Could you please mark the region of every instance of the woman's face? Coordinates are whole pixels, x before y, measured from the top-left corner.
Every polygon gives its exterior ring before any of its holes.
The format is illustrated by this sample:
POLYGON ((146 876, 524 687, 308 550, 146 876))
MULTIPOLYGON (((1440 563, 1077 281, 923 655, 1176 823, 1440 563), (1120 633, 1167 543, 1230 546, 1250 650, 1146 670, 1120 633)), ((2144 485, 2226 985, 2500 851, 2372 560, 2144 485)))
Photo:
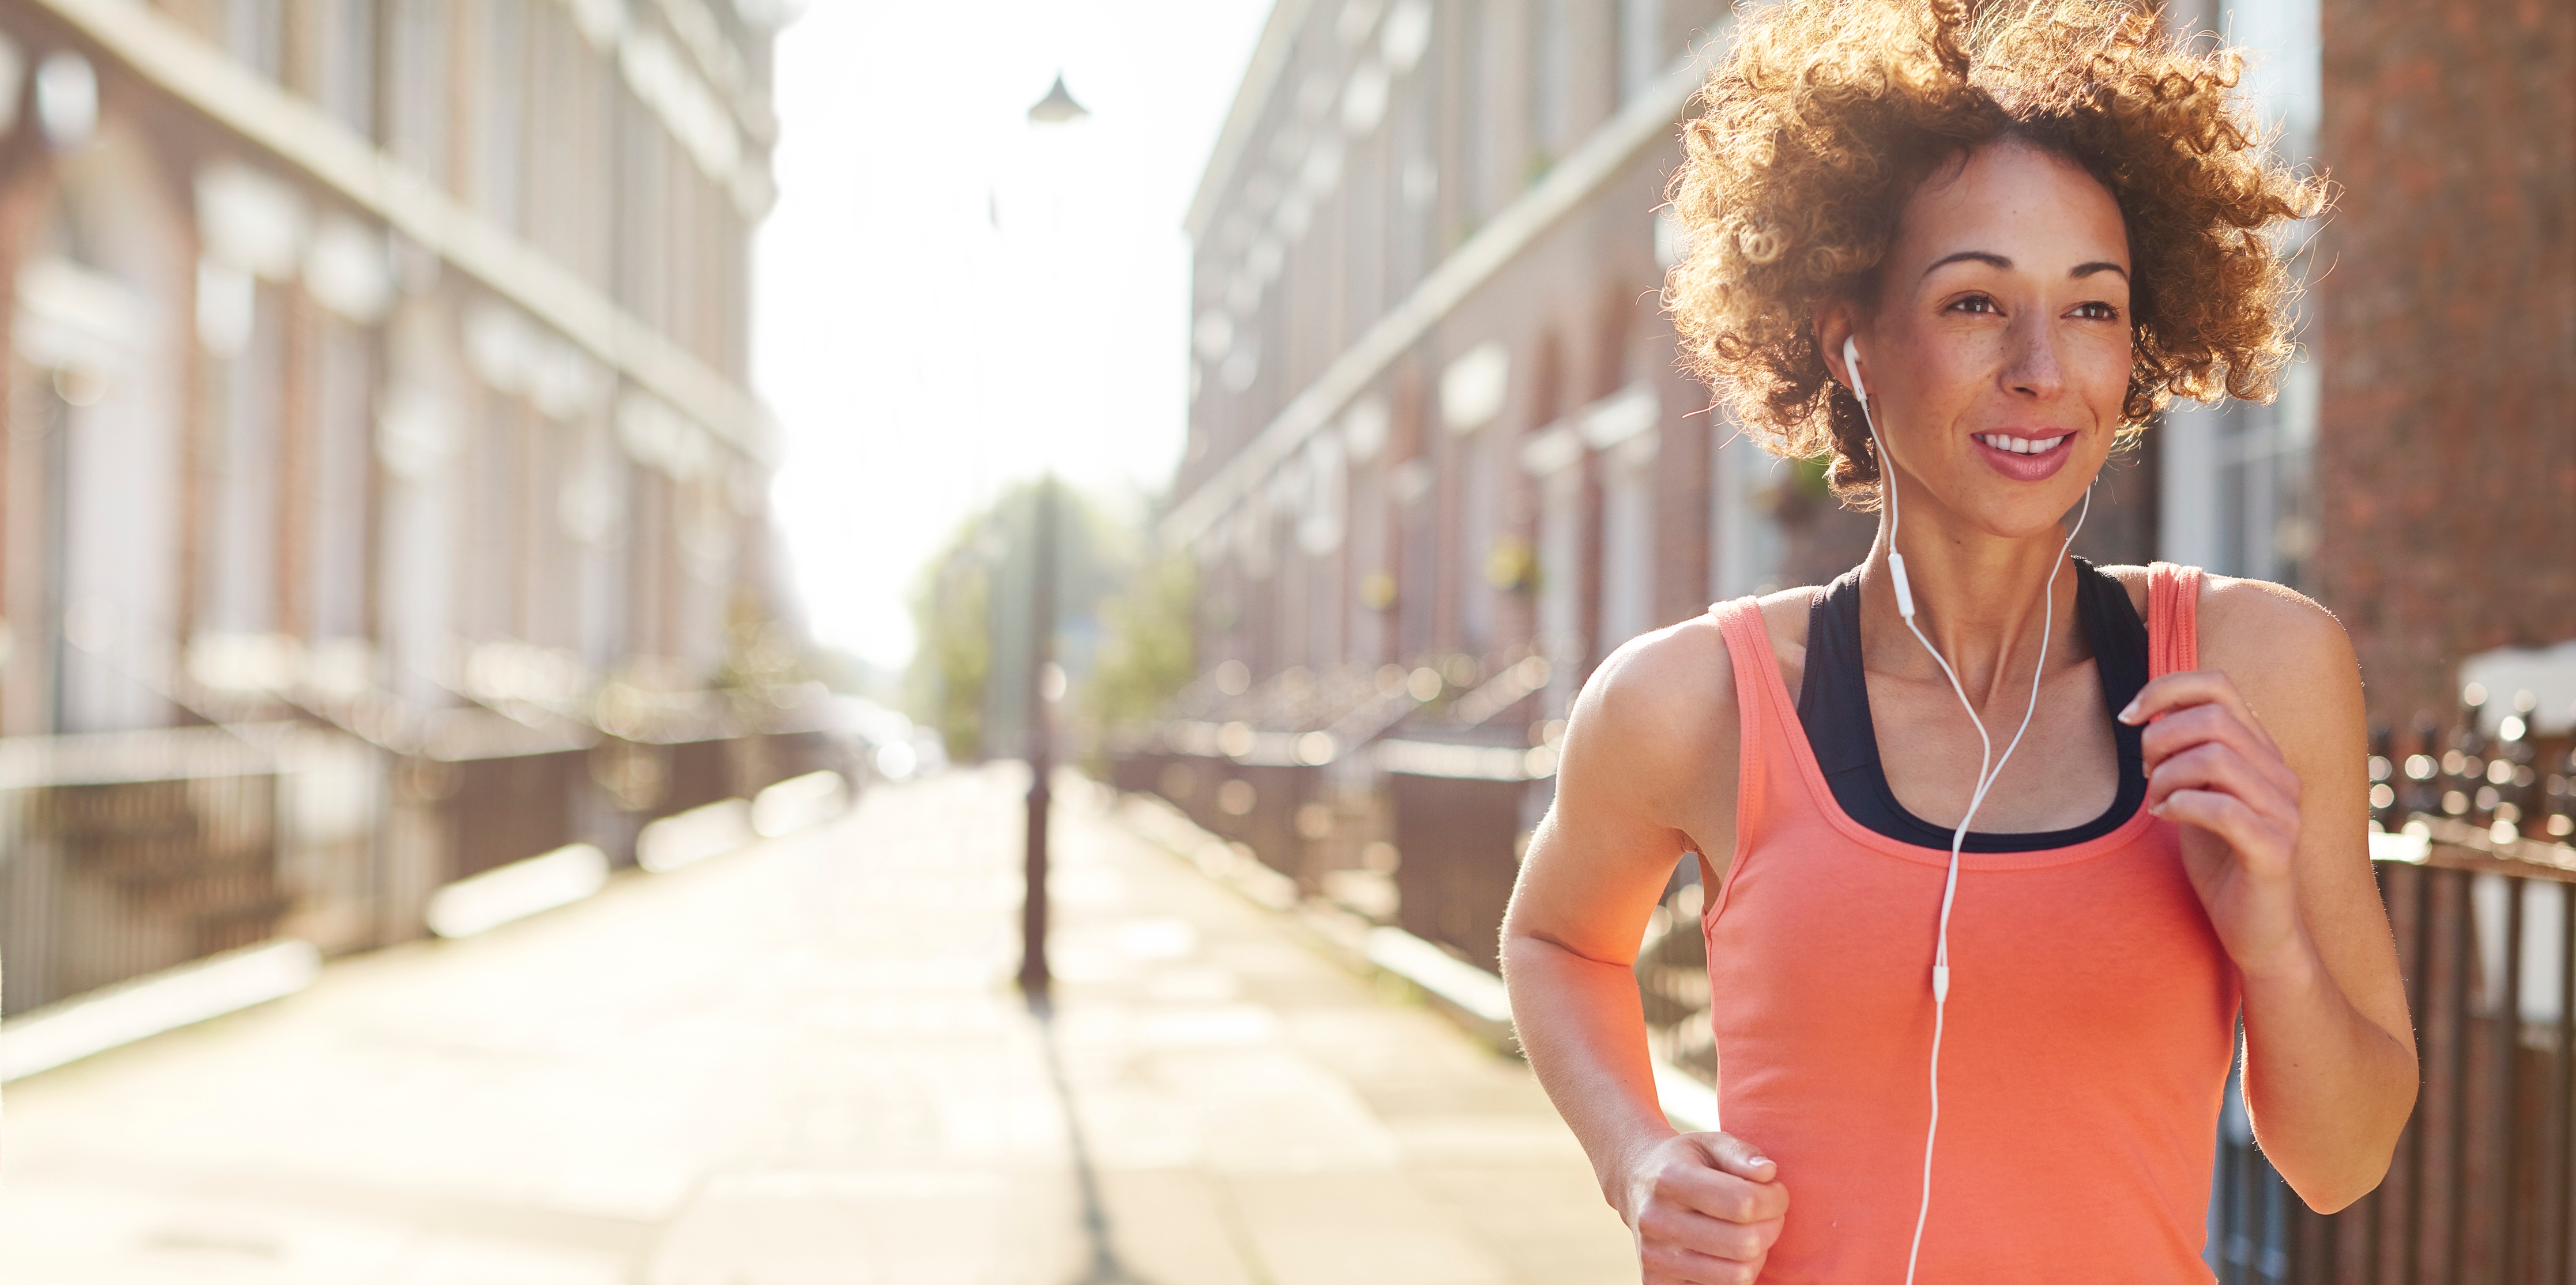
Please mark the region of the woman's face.
POLYGON ((2124 221, 2113 197, 2081 167, 2019 141, 1980 147, 1961 164, 1936 170, 1903 207, 1871 314, 1844 309, 1821 319, 1820 336, 1839 375, 1842 337, 1856 323, 1861 370, 1878 432, 1895 464, 1901 506, 1938 505, 1991 534, 2013 538, 2047 530, 2081 498, 2113 446, 2131 370, 2130 265, 2124 221))

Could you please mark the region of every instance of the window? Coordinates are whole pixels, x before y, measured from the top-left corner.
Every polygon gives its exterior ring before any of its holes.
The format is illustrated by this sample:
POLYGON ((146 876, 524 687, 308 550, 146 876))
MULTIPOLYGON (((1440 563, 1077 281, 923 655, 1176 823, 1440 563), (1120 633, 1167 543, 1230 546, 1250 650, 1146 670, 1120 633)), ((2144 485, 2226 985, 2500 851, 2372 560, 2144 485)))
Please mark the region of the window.
POLYGON ((363 136, 375 136, 375 5, 373 0, 326 0, 317 7, 317 37, 310 46, 320 57, 308 80, 320 105, 335 118, 363 136))
POLYGON ((447 24, 444 8, 434 0, 394 0, 387 12, 387 74, 392 84, 385 98, 387 117, 383 141, 396 160, 414 172, 434 180, 446 180, 447 24))
POLYGON ((1565 151, 1570 130, 1570 35, 1566 0, 1530 0, 1530 92, 1532 152, 1526 177, 1534 182, 1565 151))
MULTIPOLYGON (((2300 585, 2315 538, 2312 481, 2319 375, 2312 356, 2303 353, 2282 375, 2280 394, 2272 405, 2177 406, 2168 418, 2161 450, 2163 472, 2159 538, 2161 557, 2226 573, 2300 585)), ((2228 0, 2221 15, 2222 28, 2254 53, 2245 85, 2264 124, 2279 127, 2278 148, 2294 162, 2312 156, 2321 106, 2321 47, 2318 0, 2228 0)), ((2303 275, 2315 228, 2292 229, 2289 246, 2303 275)))
POLYGON ((1662 73, 1667 63, 1664 50, 1664 0, 1617 0, 1614 50, 1618 101, 1623 106, 1630 102, 1662 73))
POLYGON ((1499 98, 1492 83, 1491 23, 1481 0, 1470 0, 1463 6, 1462 59, 1458 71, 1458 111, 1455 121, 1458 141, 1460 178, 1455 209, 1462 224, 1457 241, 1485 215, 1493 177, 1494 123, 1490 106, 1499 98))
POLYGON ((284 0, 229 0, 225 8, 223 38, 228 52, 257 73, 272 79, 279 77, 283 68, 284 28, 284 0))
POLYGON ((1459 595, 1459 618, 1465 649, 1481 653, 1495 642, 1497 591, 1490 574, 1489 563, 1501 531, 1499 508, 1504 481, 1497 463, 1499 428, 1490 425, 1461 443, 1464 468, 1460 499, 1462 508, 1454 583, 1459 595))
POLYGON ((487 217, 511 231, 520 231, 525 163, 524 141, 528 124, 528 0, 491 0, 485 10, 476 89, 482 131, 478 142, 476 203, 487 217))

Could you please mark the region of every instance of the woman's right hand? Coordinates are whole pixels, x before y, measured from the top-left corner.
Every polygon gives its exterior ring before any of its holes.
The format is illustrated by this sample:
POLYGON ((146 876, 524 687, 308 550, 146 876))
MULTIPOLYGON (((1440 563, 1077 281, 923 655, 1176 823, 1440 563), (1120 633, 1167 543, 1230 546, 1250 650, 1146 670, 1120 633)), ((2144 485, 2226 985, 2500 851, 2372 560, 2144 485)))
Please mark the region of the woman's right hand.
POLYGON ((1748 1285, 1759 1278, 1769 1249, 1780 1233, 1789 1198, 1777 1177, 1777 1167, 1749 1143, 1723 1132, 1676 1134, 1645 1151, 1629 1171, 1620 1212, 1637 1242, 1645 1285, 1748 1285))

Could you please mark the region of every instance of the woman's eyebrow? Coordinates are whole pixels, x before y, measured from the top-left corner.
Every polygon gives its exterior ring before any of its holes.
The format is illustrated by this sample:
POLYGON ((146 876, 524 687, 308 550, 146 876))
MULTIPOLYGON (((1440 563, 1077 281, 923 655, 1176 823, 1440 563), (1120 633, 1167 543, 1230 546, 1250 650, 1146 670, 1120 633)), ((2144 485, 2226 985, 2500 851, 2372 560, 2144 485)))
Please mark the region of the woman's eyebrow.
MULTIPOLYGON (((1992 252, 1971 250, 1954 253, 1934 262, 1925 269, 1925 276, 1942 267, 1958 262, 1973 262, 1982 263, 2000 270, 2011 271, 2015 264, 2009 258, 1992 252)), ((2069 272, 2070 279, 2081 279, 2105 271, 2117 273, 2125 280, 2130 279, 2127 270, 2119 265, 2106 261, 2093 261, 2077 265, 2069 272)))
MULTIPOLYGON (((2010 258, 1990 252, 1970 250, 1954 253, 1934 262, 1925 269, 1924 275, 1928 276, 1931 272, 1953 263, 1964 262, 1980 262, 2001 270, 2009 271, 2014 267, 2010 258)), ((2086 265, 2090 267, 2106 265, 2086 265)))

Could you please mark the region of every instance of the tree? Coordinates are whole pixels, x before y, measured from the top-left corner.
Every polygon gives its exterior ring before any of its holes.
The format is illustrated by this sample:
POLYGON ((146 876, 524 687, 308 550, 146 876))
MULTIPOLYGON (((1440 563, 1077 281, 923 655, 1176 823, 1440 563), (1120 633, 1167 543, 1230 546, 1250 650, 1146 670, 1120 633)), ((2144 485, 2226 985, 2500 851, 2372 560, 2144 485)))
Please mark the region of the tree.
POLYGON ((913 605, 917 639, 916 652, 907 675, 907 706, 915 721, 938 732, 951 759, 964 762, 980 757, 984 749, 984 715, 992 664, 990 617, 991 574, 977 539, 983 534, 980 514, 927 567, 913 605))
POLYGON ((1101 604, 1104 634, 1096 666, 1086 687, 1086 706, 1101 728, 1152 717, 1196 675, 1194 614, 1197 598, 1197 568, 1185 554, 1168 553, 1139 567, 1124 591, 1101 604))
POLYGON ((1087 679, 1102 636, 1101 602, 1128 582, 1140 562, 1141 508, 1061 488, 1054 532, 1036 532, 1038 481, 1016 483, 963 523, 924 569, 915 592, 916 653, 908 674, 907 705, 916 721, 941 733, 951 758, 960 761, 1024 754, 1028 723, 1026 674, 1033 639, 1029 618, 1034 561, 1030 552, 1041 540, 1056 563, 1058 609, 1054 649, 1058 661, 1075 687, 1087 679))

